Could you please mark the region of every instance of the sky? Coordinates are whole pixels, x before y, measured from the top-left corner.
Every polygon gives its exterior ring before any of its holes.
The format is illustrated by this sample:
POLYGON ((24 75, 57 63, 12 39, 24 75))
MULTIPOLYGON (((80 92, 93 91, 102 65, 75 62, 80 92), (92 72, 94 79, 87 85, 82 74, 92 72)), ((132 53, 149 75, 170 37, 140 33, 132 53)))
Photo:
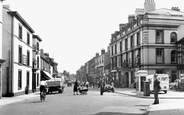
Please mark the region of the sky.
MULTIPOLYGON (((58 72, 63 72, 64 69, 74 75, 78 69, 87 62, 94 57, 96 53, 101 54, 101 49, 105 49, 107 52, 107 48, 110 42, 111 36, 115 31, 119 31, 119 24, 128 22, 128 15, 135 14, 135 8, 143 8, 145 0, 52 0, 54 1, 48 0, 6 0, 2 3, 5 5, 10 5, 10 9, 19 13, 23 18, 34 30, 36 35, 39 35, 42 40, 43 40, 40 45, 40 48, 44 50, 45 53, 49 53, 49 57, 54 58, 54 61, 58 63, 58 72)), ((156 4, 156 9, 163 8, 179 7, 180 11, 184 11, 184 0, 154 0, 156 4)))

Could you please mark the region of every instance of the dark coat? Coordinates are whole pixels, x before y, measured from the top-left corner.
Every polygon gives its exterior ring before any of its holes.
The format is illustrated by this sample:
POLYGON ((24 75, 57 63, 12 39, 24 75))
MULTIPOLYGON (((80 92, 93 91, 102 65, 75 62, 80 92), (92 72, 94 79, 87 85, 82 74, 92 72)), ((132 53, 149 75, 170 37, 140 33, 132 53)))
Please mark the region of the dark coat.
POLYGON ((78 91, 78 85, 79 87, 77 80, 74 84, 74 88, 73 91, 76 92, 78 91))
POLYGON ((155 81, 154 79, 154 90, 160 90, 160 82, 157 78, 155 81))

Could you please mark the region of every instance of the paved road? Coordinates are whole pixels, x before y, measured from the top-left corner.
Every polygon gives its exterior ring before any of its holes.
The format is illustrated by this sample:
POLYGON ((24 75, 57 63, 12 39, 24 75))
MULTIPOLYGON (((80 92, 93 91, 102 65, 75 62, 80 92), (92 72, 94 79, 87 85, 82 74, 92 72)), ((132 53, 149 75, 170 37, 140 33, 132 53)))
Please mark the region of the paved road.
POLYGON ((0 115, 116 115, 128 115, 143 115, 146 111, 148 107, 152 102, 152 100, 148 99, 144 99, 140 98, 132 97, 125 95, 113 93, 105 93, 102 95, 100 95, 100 92, 96 90, 90 90, 87 95, 73 95, 71 87, 66 87, 66 88, 63 94, 53 94, 47 95, 46 101, 44 102, 40 102, 39 98, 35 98, 28 100, 23 101, 7 105, 0 108, 0 115))

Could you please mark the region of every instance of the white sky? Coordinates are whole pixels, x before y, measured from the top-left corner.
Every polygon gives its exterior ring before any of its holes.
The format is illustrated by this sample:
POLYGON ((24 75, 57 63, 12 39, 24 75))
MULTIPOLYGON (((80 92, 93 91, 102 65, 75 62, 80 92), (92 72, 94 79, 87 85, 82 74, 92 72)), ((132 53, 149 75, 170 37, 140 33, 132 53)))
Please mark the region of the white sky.
MULTIPOLYGON (((35 31, 35 34, 39 35, 43 41, 41 43, 41 48, 44 49, 44 52, 49 53, 50 57, 53 57, 58 64, 58 71, 63 73, 63 70, 69 71, 71 73, 76 73, 80 66, 84 64, 95 56, 96 52, 101 53, 101 49, 105 48, 106 52, 111 38, 111 34, 119 30, 119 24, 128 22, 128 14, 134 14, 136 8, 144 8, 144 0, 82 0, 22 0, 7 0, 2 3, 10 5, 10 9, 18 12, 35 31)), ((184 11, 184 0, 154 0, 156 4, 156 9, 163 8, 179 7, 181 11, 184 11)))

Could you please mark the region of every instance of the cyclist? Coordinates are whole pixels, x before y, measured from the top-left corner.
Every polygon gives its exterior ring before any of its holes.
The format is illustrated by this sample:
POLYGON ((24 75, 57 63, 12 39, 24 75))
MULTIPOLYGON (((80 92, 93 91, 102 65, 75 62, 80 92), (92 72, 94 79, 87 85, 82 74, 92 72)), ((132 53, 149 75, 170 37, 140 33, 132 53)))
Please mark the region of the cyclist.
POLYGON ((42 78, 40 82, 40 95, 42 91, 43 92, 44 92, 45 95, 46 93, 46 88, 47 84, 45 80, 42 78))

